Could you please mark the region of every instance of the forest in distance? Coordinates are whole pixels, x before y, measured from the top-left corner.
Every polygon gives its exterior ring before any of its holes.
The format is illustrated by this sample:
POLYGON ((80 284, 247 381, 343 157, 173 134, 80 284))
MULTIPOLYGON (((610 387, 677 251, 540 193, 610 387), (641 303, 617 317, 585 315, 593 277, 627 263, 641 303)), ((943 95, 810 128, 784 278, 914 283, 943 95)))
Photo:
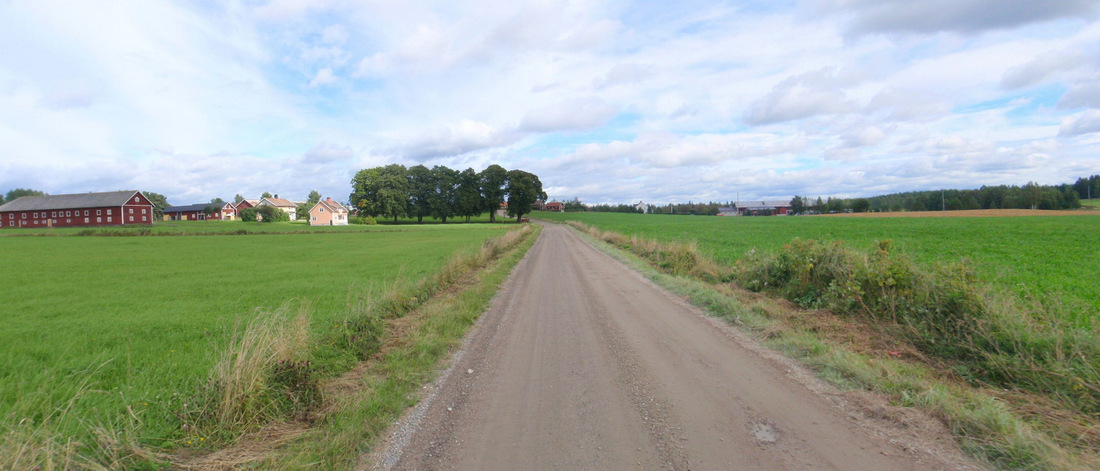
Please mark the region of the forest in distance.
MULTIPOLYGON (((984 186, 977 189, 949 189, 905 192, 859 198, 848 198, 796 196, 790 200, 792 214, 820 214, 854 212, 939 211, 994 209, 1030 209, 1051 210, 1076 209, 1081 207, 1080 201, 1098 197, 1100 192, 1100 174, 1080 178, 1073 184, 1045 185, 1030 183, 1022 186, 1008 185, 984 186)), ((648 214, 706 215, 719 215, 720 208, 733 206, 735 202, 692 202, 686 203, 671 203, 663 205, 648 205, 648 214)), ((578 198, 565 201, 565 211, 614 212, 633 213, 642 212, 633 204, 585 204, 578 198)))

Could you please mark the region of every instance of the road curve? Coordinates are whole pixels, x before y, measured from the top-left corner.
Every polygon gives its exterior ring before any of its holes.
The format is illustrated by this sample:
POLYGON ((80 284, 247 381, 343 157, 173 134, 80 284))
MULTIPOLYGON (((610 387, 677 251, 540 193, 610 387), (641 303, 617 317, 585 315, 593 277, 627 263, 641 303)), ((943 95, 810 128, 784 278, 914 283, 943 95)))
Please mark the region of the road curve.
POLYGON ((901 421, 875 421, 853 411, 844 394, 809 387, 802 371, 761 351, 727 326, 720 325, 585 242, 567 227, 547 225, 492 307, 483 315, 450 372, 435 384, 437 388, 363 468, 384 469, 534 470, 539 469, 792 469, 883 470, 974 469, 942 433, 933 440, 901 421))

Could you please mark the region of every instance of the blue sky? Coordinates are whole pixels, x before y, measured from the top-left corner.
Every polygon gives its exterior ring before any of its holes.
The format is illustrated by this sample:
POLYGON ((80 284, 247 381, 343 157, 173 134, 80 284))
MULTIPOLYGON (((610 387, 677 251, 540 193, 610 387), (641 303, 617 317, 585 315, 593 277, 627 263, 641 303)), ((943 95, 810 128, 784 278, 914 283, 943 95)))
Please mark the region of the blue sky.
POLYGON ((790 198, 794 195, 856 196, 925 189, 976 187, 985 184, 1063 183, 1100 170, 1100 7, 1088 0, 818 0, 775 2, 484 1, 458 2, 303 0, 204 2, 113 1, 72 2, 0 0, 0 191, 26 186, 54 193, 139 189, 166 194, 175 205, 270 192, 302 200, 312 188, 344 201, 357 170, 390 163, 482 169, 492 163, 538 173, 551 197, 597 203, 790 198))

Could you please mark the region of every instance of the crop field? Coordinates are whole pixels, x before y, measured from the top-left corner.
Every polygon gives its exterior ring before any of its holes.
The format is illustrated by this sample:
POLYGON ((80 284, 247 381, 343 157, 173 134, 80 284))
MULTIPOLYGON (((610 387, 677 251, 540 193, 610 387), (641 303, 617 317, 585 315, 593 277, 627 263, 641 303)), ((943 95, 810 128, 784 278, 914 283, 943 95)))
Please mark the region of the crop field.
POLYGON ((553 220, 575 220, 606 230, 662 241, 696 241, 701 251, 722 263, 730 264, 750 250, 776 250, 795 238, 814 239, 826 241, 840 240, 853 247, 867 250, 875 240, 892 240, 896 248, 920 263, 953 262, 968 258, 982 278, 993 284, 1015 292, 1020 295, 1062 299, 1070 303, 1084 303, 1094 315, 1100 312, 1100 283, 1096 283, 1095 276, 1100 270, 1100 216, 966 218, 722 217, 647 215, 607 213, 556 213, 538 212, 533 216, 553 220))
MULTIPOLYGON (((223 351, 235 330, 263 311, 273 311, 286 303, 309 308, 312 331, 321 333, 363 296, 387 289, 398 279, 414 280, 437 271, 457 252, 477 249, 488 239, 516 226, 472 224, 422 227, 349 226, 336 233, 134 237, 0 237, 0 324, 0 430, 17 422, 41 423, 62 409, 68 419, 57 425, 66 434, 100 424, 109 429, 140 421, 142 442, 172 448, 182 439, 176 414, 208 377, 218 352, 223 351)), ((190 227, 240 227, 242 223, 189 223, 190 227)), ((356 361, 352 358, 328 358, 320 368, 356 361)), ((171 229, 162 223, 155 231, 171 229)))

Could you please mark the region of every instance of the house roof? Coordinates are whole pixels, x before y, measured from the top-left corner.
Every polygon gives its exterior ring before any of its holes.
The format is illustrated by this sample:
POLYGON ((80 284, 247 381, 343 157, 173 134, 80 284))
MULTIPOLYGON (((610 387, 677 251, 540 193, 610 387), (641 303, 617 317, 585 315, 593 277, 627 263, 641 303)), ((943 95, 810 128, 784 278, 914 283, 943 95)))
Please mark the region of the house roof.
POLYGON ((0 211, 20 211, 49 210, 96 207, 123 206, 139 191, 133 190, 110 192, 55 195, 37 196, 25 196, 0 206, 0 211))
POLYGON ((330 211, 338 213, 341 212, 348 212, 347 208, 335 201, 321 200, 313 206, 310 210, 311 211, 319 205, 329 209, 330 211))
POLYGON ((266 201, 270 205, 278 207, 287 207, 296 208, 296 205, 292 202, 288 200, 280 198, 264 198, 256 205, 262 204, 266 201))

